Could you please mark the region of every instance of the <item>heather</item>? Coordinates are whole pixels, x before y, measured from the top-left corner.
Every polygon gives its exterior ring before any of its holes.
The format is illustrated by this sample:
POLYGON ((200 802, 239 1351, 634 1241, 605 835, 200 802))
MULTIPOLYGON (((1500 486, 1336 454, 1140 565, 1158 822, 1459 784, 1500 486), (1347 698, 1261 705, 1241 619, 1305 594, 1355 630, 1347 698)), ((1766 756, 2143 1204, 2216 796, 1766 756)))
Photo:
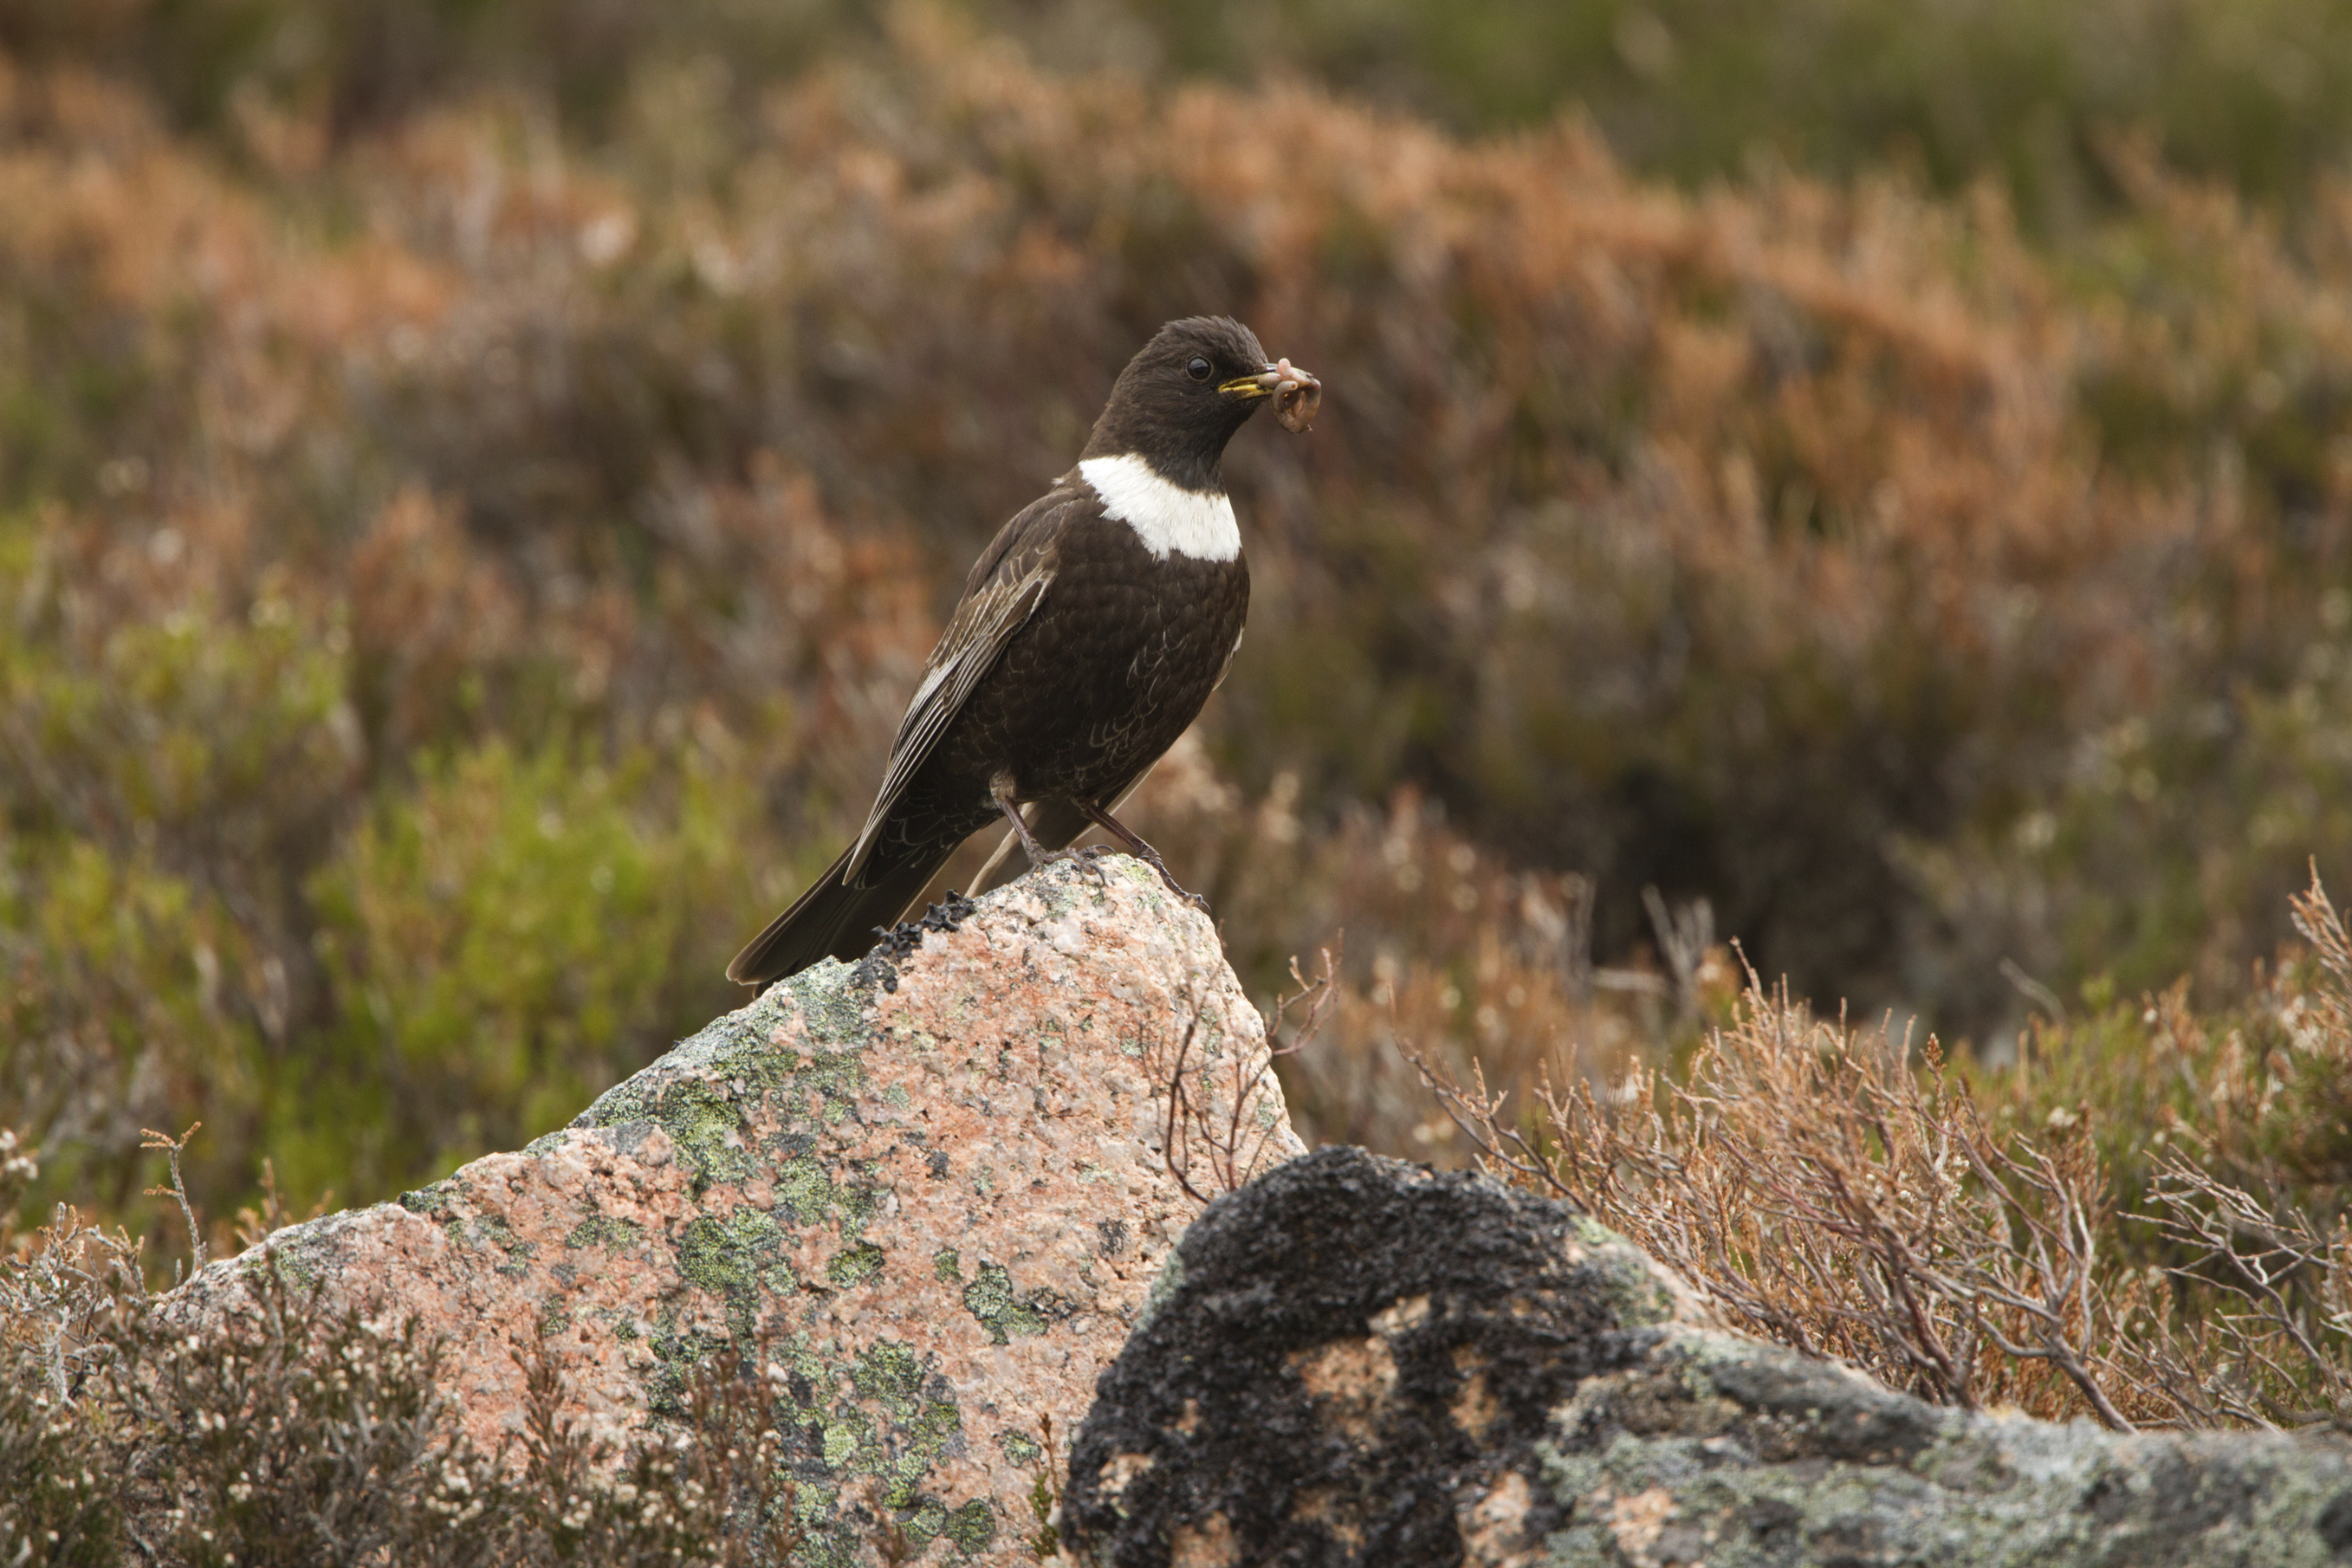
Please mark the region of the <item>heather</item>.
MULTIPOLYGON (((1788 0, 1741 7, 1707 0, 1609 0, 1567 7, 1531 0, 947 0, 950 11, 1059 71, 1117 69, 1162 83, 1203 75, 1239 85, 1301 76, 1463 132, 1537 126, 1573 104, 1640 173, 1694 184, 1749 172, 1760 159, 1845 176, 1891 165, 1953 191, 1990 172, 2011 189, 2030 229, 2062 237, 2113 213, 2126 196, 2100 144, 2120 128, 2155 135, 2177 166, 2269 200, 2300 201, 2316 178, 2342 170, 2352 125, 2352 27, 2332 0, 1954 0, 1922 7, 1867 0, 1788 0)), ((584 0, 405 5, 394 0, 204 0, 174 5, 16 0, 0 12, 0 41, 29 61, 89 61, 137 80, 177 128, 205 132, 236 127, 260 108, 298 108, 336 136, 365 132, 449 96, 519 82, 573 128, 600 135, 625 122, 643 69, 698 58, 723 59, 749 87, 876 44, 887 30, 887 10, 829 0, 759 6, 696 0, 649 9, 584 0)))
MULTIPOLYGON (((1067 70, 933 12, 722 57, 679 46, 516 67, 488 42, 352 53, 417 70, 371 98, 232 69, 202 91, 172 74, 212 58, 156 33, 17 11, 0 77, 0 1120, 41 1153, 28 1214, 59 1199, 147 1226, 145 1130, 203 1123, 185 1175, 204 1215, 255 1201, 265 1167, 297 1203, 374 1201, 543 1131, 732 1001, 724 961, 852 832, 938 622, 980 542, 1072 457, 1116 367, 1164 318, 1230 310, 1330 388, 1313 437, 1249 431, 1228 463, 1256 584, 1249 640, 1202 725, 1152 777, 1135 820, 1214 902, 1234 964, 1271 1006, 1293 959, 1332 948, 1343 979, 1318 1037, 1283 1065, 1308 1133, 1447 1160, 1472 1151, 1393 1044, 1505 1087, 1729 1082, 1718 1041, 1784 977, 1805 1018, 1910 1021, 1991 1115, 2087 1117, 2114 1225, 2174 1179, 2144 1159, 2258 1101, 2262 1156, 2196 1168, 2328 1236, 2341 1108, 2294 1070, 2325 990, 2289 923, 2314 864, 2336 884, 2347 837, 2352 193, 2315 153, 2269 184, 2163 130, 2082 137, 2101 196, 2058 238, 2024 181, 1863 158, 1751 162, 1677 188, 1601 113, 1477 138, 1296 79, 1252 89, 1111 68, 1067 70)), ((2189 1268, 2199 1232, 2121 1231, 2101 1256, 2189 1268)), ((2192 1419, 2137 1384, 2139 1416, 2192 1419)))

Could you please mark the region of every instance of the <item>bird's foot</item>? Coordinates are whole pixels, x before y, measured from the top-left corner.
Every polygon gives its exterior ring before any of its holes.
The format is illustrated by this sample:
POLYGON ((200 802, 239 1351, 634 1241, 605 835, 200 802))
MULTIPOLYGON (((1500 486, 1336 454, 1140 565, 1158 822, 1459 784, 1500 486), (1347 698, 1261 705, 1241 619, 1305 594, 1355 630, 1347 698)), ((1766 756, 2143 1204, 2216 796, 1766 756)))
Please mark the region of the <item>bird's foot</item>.
POLYGON ((1082 802, 1082 808, 1095 823, 1118 838, 1129 852, 1152 868, 1170 890, 1204 913, 1211 913, 1210 905, 1205 898, 1186 889, 1175 879, 1157 850, 1100 806, 1082 802))
POLYGON ((1033 868, 1061 861, 1074 861, 1093 874, 1099 886, 1108 890, 1108 876, 1100 864, 1100 857, 1108 851, 1107 846, 1085 845, 1052 850, 1041 850, 1032 855, 1033 868))
POLYGON ((1009 771, 1000 772, 992 784, 992 794, 997 806, 1010 825, 1033 871, 1058 861, 1075 859, 1092 870, 1099 885, 1108 888, 1108 879, 1096 860, 1098 851, 1093 847, 1066 847, 1050 850, 1043 848, 1016 800, 1013 778, 1009 771))
POLYGON ((1157 872, 1163 883, 1171 891, 1205 914, 1213 913, 1209 902, 1204 896, 1186 889, 1175 879, 1158 853, 1147 847, 1139 858, 1142 858, 1157 872))

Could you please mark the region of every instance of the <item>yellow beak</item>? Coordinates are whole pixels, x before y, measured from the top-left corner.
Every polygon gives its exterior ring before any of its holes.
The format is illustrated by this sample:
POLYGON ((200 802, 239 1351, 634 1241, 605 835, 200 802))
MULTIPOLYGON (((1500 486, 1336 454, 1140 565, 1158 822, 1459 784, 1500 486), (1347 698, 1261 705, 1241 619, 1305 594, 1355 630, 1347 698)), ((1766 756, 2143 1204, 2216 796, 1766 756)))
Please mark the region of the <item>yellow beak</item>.
POLYGON ((1236 378, 1220 384, 1218 391, 1223 394, 1252 400, 1273 395, 1281 379, 1276 367, 1269 364, 1265 371, 1259 374, 1236 378))

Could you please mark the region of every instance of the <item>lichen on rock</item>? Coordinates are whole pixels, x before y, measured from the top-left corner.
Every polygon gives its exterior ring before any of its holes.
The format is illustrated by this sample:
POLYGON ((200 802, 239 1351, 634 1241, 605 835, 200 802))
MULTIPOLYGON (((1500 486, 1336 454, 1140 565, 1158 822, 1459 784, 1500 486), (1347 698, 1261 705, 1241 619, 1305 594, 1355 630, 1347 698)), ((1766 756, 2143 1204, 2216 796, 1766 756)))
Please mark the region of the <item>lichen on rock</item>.
MULTIPOLYGON (((488 1156, 400 1201, 289 1227, 270 1239, 275 1255, 344 1299, 446 1336, 468 1429, 488 1447, 519 1424, 523 1356, 542 1346, 562 1369, 575 1414, 619 1439, 670 1418, 690 1372, 724 1347, 760 1345, 770 1359, 809 1564, 856 1560, 877 1495, 913 1545, 950 1560, 1030 1562, 1033 1436, 1043 1415, 1073 1430, 1196 1205, 1171 1178, 1162 1152, 1169 1044, 1195 1026, 1248 1061, 1264 1059, 1264 1026, 1223 961, 1213 928, 1133 861, 1111 857, 1094 866, 1055 865, 980 900, 976 909, 856 963, 822 963, 713 1024, 520 1152, 488 1156)), ((1276 1119, 1268 1161, 1301 1152, 1268 1074, 1252 1113, 1276 1119)), ((209 1268, 184 1290, 183 1310, 239 1286, 239 1264, 209 1268)), ((1213 1105, 1232 1079, 1195 1062, 1193 1097, 1213 1105)))
POLYGON ((1620 1321, 1612 1301, 1673 1289, 1635 1250, 1613 1238, 1600 1246, 1574 1215, 1461 1173, 1441 1174, 1349 1149, 1324 1149, 1210 1206, 1182 1243, 1180 1271, 1109 1375, 1074 1448, 1067 1533, 1095 1563, 1256 1562, 1438 1563, 1462 1560, 1456 1500, 1498 1484, 1514 1468, 1534 1474, 1551 1414, 1589 1378, 1637 1363, 1658 1330, 1620 1321))
POLYGON ((1852 1372, 1721 1330, 1689 1293, 1623 1240, 1560 1206, 1466 1174, 1441 1175, 1353 1150, 1322 1150, 1212 1205, 1184 1240, 1148 1319, 1109 1373, 1074 1448, 1063 1540, 1095 1568, 1192 1568, 1280 1563, 1412 1568, 1798 1568, 1832 1564, 1983 1568, 2249 1568, 2352 1561, 2352 1447, 2274 1434, 2129 1436, 1926 1405, 1852 1372))

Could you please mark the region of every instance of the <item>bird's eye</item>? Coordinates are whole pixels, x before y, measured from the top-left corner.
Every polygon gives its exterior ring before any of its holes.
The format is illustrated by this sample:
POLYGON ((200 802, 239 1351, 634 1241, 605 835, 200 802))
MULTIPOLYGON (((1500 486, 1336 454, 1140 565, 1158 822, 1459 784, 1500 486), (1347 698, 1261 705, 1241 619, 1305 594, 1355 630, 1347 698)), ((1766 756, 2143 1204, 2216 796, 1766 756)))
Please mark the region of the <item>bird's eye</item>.
POLYGON ((1210 362, 1202 357, 1195 356, 1191 359, 1186 367, 1188 375, 1196 382, 1202 382, 1209 379, 1213 371, 1210 362))

